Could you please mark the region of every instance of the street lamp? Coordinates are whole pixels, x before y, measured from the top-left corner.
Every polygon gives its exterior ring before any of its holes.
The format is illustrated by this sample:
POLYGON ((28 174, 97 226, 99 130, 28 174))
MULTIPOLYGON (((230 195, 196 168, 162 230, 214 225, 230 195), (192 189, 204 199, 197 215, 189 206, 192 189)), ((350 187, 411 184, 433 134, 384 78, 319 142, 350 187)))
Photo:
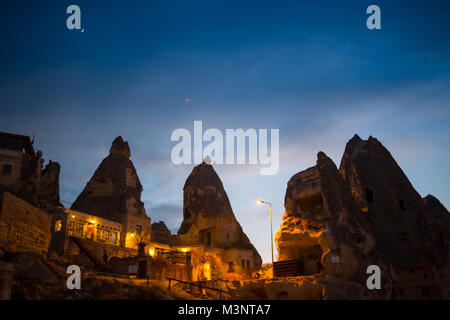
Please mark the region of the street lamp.
POLYGON ((257 204, 267 204, 269 205, 270 217, 270 225, 271 243, 271 248, 272 266, 272 278, 273 276, 274 261, 273 250, 273 239, 272 222, 272 204, 269 202, 261 200, 256 200, 257 204))

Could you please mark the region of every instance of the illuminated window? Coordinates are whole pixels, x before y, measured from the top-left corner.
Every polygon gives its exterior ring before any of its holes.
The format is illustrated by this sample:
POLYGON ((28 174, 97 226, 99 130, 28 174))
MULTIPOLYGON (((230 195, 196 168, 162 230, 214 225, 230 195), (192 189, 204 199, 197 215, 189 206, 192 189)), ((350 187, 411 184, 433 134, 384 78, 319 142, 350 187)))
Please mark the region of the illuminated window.
POLYGON ((96 236, 96 240, 99 241, 103 240, 102 239, 102 230, 101 228, 97 228, 96 236))
POLYGON ((93 239, 93 236, 94 228, 88 226, 87 230, 86 231, 86 239, 93 239))
POLYGON ((11 175, 12 170, 12 166, 9 164, 4 164, 3 167, 2 173, 5 175, 11 175))
POLYGON ((137 225, 136 228, 136 235, 140 236, 141 235, 141 231, 142 227, 139 225, 137 225))
POLYGON ((102 240, 105 241, 107 241, 109 237, 109 231, 107 230, 103 230, 102 236, 102 240))
POLYGON ((69 236, 73 236, 74 234, 74 221, 69 221, 68 234, 69 236))
POLYGON ((55 232, 60 232, 62 228, 62 220, 57 220, 55 224, 55 232))
POLYGON ((76 228, 76 236, 81 237, 83 237, 83 224, 81 223, 77 223, 76 228))
POLYGON ((117 232, 112 232, 111 236, 111 240, 112 244, 116 244, 117 242, 117 232))

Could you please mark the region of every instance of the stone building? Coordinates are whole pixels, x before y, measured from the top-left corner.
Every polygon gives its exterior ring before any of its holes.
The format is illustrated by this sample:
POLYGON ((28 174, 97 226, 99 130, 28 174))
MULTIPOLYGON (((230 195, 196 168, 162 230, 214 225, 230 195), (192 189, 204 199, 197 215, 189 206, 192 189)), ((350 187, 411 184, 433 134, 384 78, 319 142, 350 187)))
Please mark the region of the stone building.
POLYGON ((136 254, 135 250, 128 251, 120 246, 120 238, 122 227, 120 223, 110 220, 69 209, 61 208, 53 215, 53 235, 51 249, 60 255, 67 256, 73 256, 82 254, 86 255, 98 265, 106 264, 103 260, 105 253, 108 259, 112 257, 125 257, 131 254, 136 254))
POLYGON ((50 161, 42 171, 44 161, 41 151, 34 152, 33 144, 29 136, 20 135, 8 133, 0 133, 0 188, 8 191, 25 200, 29 203, 50 212, 53 207, 61 206, 59 199, 59 175, 60 167, 58 163, 50 161))
POLYGON ((31 141, 29 137, 20 135, 0 132, 0 163, 1 173, 0 186, 13 188, 22 176, 22 162, 36 155, 35 154, 31 141))
POLYGON ((326 298, 337 298, 341 297, 398 299, 425 298, 445 298, 449 295, 444 281, 448 270, 450 215, 438 200, 430 195, 422 199, 390 154, 379 141, 371 137, 364 141, 356 135, 347 144, 339 170, 324 153, 319 152, 316 166, 295 174, 288 182, 285 199, 285 215, 276 236, 279 262, 293 259, 298 261, 302 275, 312 275, 322 284, 326 298), (377 265, 381 268, 382 290, 368 290, 365 284, 367 277, 366 270, 369 265, 377 265), (336 282, 340 283, 340 288, 335 288, 336 282))
POLYGON ((51 237, 51 216, 42 210, 34 206, 6 191, 0 192, 0 246, 6 248, 10 251, 17 252, 31 252, 43 255, 47 254, 49 248, 51 237))

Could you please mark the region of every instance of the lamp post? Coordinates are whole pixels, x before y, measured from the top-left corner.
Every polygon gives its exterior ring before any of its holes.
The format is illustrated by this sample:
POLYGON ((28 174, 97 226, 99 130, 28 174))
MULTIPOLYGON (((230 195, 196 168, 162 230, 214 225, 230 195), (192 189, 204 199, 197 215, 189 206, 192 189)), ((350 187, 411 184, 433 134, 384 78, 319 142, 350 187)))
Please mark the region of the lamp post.
POLYGON ((271 244, 271 248, 272 266, 272 278, 273 276, 274 261, 273 250, 273 241, 272 216, 272 206, 271 202, 269 202, 261 200, 257 200, 257 204, 267 204, 269 205, 270 219, 270 226, 271 244))

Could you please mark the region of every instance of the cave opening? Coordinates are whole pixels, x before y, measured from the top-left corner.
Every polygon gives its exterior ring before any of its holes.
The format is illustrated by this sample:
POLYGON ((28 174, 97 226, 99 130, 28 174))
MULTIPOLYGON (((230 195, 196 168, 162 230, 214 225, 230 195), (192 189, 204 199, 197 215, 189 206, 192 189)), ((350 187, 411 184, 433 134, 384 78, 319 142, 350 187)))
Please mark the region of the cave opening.
POLYGON ((373 191, 371 189, 367 188, 365 190, 366 201, 370 203, 373 202, 373 191))
POLYGON ((323 198, 321 193, 317 191, 317 193, 312 194, 301 198, 297 201, 298 211, 301 212, 314 212, 318 210, 323 210, 323 198))
POLYGON ((307 246, 299 248, 297 252, 297 259, 301 261, 303 271, 303 275, 310 275, 319 274, 323 268, 321 261, 322 256, 323 252, 321 247, 317 244, 318 245, 307 246))

